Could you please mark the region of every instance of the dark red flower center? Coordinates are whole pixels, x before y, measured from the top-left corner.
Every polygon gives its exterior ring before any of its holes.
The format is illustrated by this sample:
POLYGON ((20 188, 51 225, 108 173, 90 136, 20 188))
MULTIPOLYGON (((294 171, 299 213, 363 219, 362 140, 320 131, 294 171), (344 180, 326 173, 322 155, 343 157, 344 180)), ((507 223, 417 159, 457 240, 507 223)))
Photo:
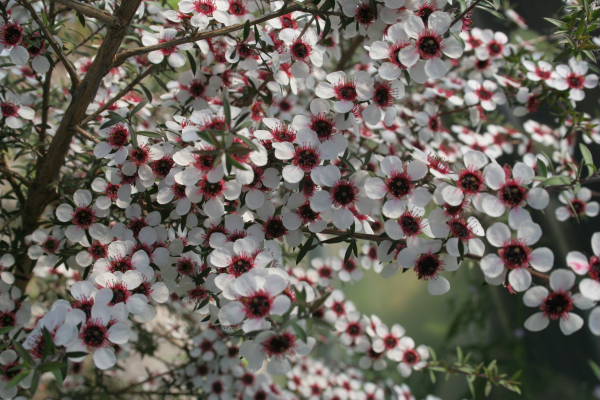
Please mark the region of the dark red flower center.
POLYGON ((555 320, 567 316, 569 312, 573 310, 573 301, 569 293, 562 291, 557 291, 549 294, 541 305, 541 309, 548 318, 555 320))
POLYGON ((341 206, 346 206, 352 204, 356 200, 358 191, 354 184, 348 181, 340 181, 333 187, 332 192, 332 197, 335 204, 341 206))

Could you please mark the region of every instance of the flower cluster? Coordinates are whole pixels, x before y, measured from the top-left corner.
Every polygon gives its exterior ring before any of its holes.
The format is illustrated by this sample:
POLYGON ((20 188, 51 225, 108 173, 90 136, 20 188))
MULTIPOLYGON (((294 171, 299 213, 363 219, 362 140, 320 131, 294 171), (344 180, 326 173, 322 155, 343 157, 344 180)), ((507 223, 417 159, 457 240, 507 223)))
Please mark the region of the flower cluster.
MULTIPOLYGON (((591 237, 592 254, 573 250, 564 258, 543 231, 544 213, 565 224, 585 222, 598 216, 597 192, 588 187, 599 179, 589 146, 600 144, 600 120, 576 109, 599 79, 582 57, 554 58, 500 32, 471 26, 470 16, 444 0, 367 2, 346 0, 313 8, 312 4, 234 0, 181 0, 178 5, 132 2, 103 1, 93 5, 74 3, 84 22, 97 19, 109 26, 104 40, 101 26, 87 27, 89 37, 76 47, 67 33, 59 40, 45 24, 77 23, 76 13, 38 18, 43 2, 10 2, 0 10, 0 80, 11 84, 0 88, 1 172, 0 293, 0 398, 10 399, 21 393, 33 395, 43 372, 50 372, 72 391, 70 397, 87 396, 83 363, 89 356, 101 372, 129 362, 133 354, 151 357, 169 368, 131 381, 147 390, 173 387, 178 394, 220 399, 240 398, 257 399, 415 399, 407 386, 396 382, 433 365, 435 354, 406 334, 404 327, 362 313, 342 294, 343 285, 360 281, 368 269, 387 278, 401 271, 413 274, 435 297, 447 294, 459 269, 477 269, 483 282, 522 297, 524 305, 538 309, 522 323, 529 332, 543 330, 554 320, 567 336, 587 325, 593 334, 600 335, 600 232, 591 237), (53 87, 60 63, 73 89, 53 87), (557 112, 551 122, 536 114, 542 104, 557 112)), ((525 27, 514 11, 507 17, 525 27)))

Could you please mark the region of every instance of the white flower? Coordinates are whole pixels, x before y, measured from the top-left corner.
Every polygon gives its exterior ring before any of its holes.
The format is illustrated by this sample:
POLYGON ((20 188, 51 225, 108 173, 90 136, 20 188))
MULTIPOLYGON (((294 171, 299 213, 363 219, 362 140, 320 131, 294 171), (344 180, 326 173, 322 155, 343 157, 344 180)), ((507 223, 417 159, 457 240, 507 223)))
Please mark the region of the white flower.
POLYGON ((26 64, 29 58, 29 54, 26 48, 22 44, 24 37, 24 29, 19 23, 13 22, 7 22, 6 24, 0 27, 0 56, 9 56, 12 62, 17 65, 22 65, 26 64))
POLYGON ((546 328, 549 324, 550 320, 559 320, 559 326, 564 335, 569 335, 580 329, 583 325, 583 319, 578 315, 571 312, 576 301, 569 291, 575 283, 575 275, 569 270, 561 269, 553 271, 550 275, 550 287, 553 292, 549 292, 544 286, 535 286, 526 291, 523 297, 523 301, 526 306, 533 307, 539 307, 541 311, 534 314, 527 318, 524 324, 525 328, 531 331, 540 331, 546 328))
POLYGON ((579 218, 582 216, 593 217, 597 216, 600 210, 600 204, 596 201, 590 201, 592 197, 592 193, 591 190, 585 187, 580 187, 576 193, 569 191, 564 191, 559 195, 559 199, 565 206, 558 207, 555 211, 556 218, 562 222, 570 218, 579 218))
POLYGON ((595 74, 587 74, 588 68, 587 62, 583 61, 578 61, 574 58, 570 58, 568 65, 561 64, 556 67, 556 73, 549 83, 549 86, 562 91, 569 90, 569 98, 574 101, 582 101, 585 97, 584 89, 592 89, 598 85, 598 76, 595 74))
POLYGON ((84 243, 87 239, 84 233, 88 232, 92 238, 100 240, 105 238, 109 234, 106 226, 96 222, 98 218, 106 215, 106 210, 101 210, 96 206, 92 204, 93 197, 89 190, 79 189, 73 194, 73 202, 76 208, 74 208, 69 204, 64 203, 58 206, 55 213, 60 222, 71 222, 72 225, 68 226, 65 231, 65 235, 70 241, 84 243))
POLYGON ((465 97, 465 101, 467 105, 473 105, 480 104, 483 109, 487 111, 491 111, 495 110, 497 105, 501 105, 505 103, 506 99, 503 92, 499 90, 498 86, 495 82, 488 80, 481 82, 474 80, 469 80, 467 83, 465 97))
POLYGON ((219 320, 224 326, 237 325, 243 322, 242 329, 247 332, 270 328, 271 324, 266 318, 272 315, 282 315, 289 309, 291 302, 289 296, 280 293, 288 287, 288 277, 282 270, 270 269, 255 269, 241 276, 228 286, 223 296, 231 301, 222 306, 219 312, 219 320))
POLYGON ((415 182, 422 179, 427 175, 428 171, 427 165, 421 161, 417 160, 413 160, 407 163, 402 162, 400 158, 396 156, 386 156, 380 163, 381 171, 384 175, 383 179, 376 177, 366 179, 364 185, 364 191, 367 197, 374 199, 386 199, 382 209, 382 214, 389 218, 397 218, 401 216, 406 206, 424 209, 431 199, 431 195, 425 187, 417 186, 415 182))
POLYGON ((587 275, 587 277, 581 280, 579 284, 579 289, 582 294, 591 300, 596 301, 600 301, 600 232, 595 232, 591 238, 591 246, 594 255, 588 259, 584 254, 578 251, 572 251, 567 254, 566 261, 570 268, 578 275, 587 275))
POLYGON ((543 247, 534 249, 530 247, 540 239, 542 231, 538 224, 529 221, 521 223, 518 227, 515 238, 513 238, 509 227, 505 223, 497 222, 487 229, 486 236, 489 243, 498 248, 498 254, 487 254, 481 261, 480 266, 488 282, 499 284, 503 279, 504 273, 508 270, 508 280, 513 289, 520 292, 529 288, 532 281, 530 267, 540 272, 547 272, 552 268, 554 261, 554 254, 549 248, 543 247))
POLYGON ((435 11, 429 15, 426 27, 422 18, 412 14, 404 21, 404 28, 409 37, 414 39, 409 46, 402 48, 397 56, 401 63, 408 67, 412 78, 417 82, 422 83, 428 78, 435 79, 445 76, 451 67, 450 63, 442 59, 442 55, 452 58, 459 58, 463 52, 463 45, 454 37, 443 37, 450 27, 452 19, 449 14, 441 11, 435 11))
MULTIPOLYGON (((79 331, 79 336, 67 346, 67 352, 77 352, 88 351, 93 352, 93 359, 97 368, 104 370, 113 367, 116 363, 116 357, 113 345, 120 345, 124 344, 129 340, 130 334, 130 330, 127 324, 123 322, 115 322, 112 320, 110 310, 104 306, 95 305, 91 310, 91 314, 86 323, 82 325, 79 331)), ((77 357, 72 361, 81 361, 84 357, 77 357)))
POLYGON ((419 370, 423 368, 427 365, 427 360, 429 357, 429 351, 425 345, 420 345, 415 348, 415 342, 411 337, 405 336, 400 340, 399 349, 402 353, 402 359, 398 365, 398 370, 403 377, 407 377, 410 376, 413 370, 419 370))
POLYGON ((240 354, 245 357, 248 362, 248 367, 254 371, 261 369, 265 361, 268 360, 267 370, 270 374, 277 375, 285 374, 290 371, 291 367, 289 359, 295 355, 305 356, 310 352, 316 341, 314 338, 310 337, 305 342, 299 339, 293 332, 289 331, 276 332, 270 331, 261 332, 254 340, 245 341, 240 348, 240 354))

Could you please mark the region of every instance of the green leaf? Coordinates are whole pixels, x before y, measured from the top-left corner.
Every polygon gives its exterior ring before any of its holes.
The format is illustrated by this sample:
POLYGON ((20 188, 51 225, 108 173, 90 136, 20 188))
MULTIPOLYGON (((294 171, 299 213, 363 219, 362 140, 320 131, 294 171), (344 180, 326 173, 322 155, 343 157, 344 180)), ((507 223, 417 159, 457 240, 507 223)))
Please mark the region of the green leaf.
POLYGON ((24 369, 9 381, 6 387, 9 388, 15 387, 17 385, 24 379, 28 376, 30 371, 26 369, 24 369))
POLYGON ((66 363, 62 362, 54 361, 43 364, 40 368, 40 372, 52 372, 58 382, 62 384, 63 380, 64 382, 66 367, 66 363))
POLYGON ((485 397, 488 397, 491 393, 493 387, 491 381, 487 381, 485 386, 484 393, 485 397))
POLYGON ((242 39, 242 41, 245 41, 248 37, 250 33, 250 22, 248 19, 244 25, 242 39))
POLYGON ((568 185, 572 183, 570 178, 565 176, 553 176, 543 181, 543 185, 545 186, 558 185, 568 185))
POLYGON ((312 245, 313 241, 314 241, 315 235, 311 235, 307 241, 302 245, 296 258, 296 264, 299 264, 301 261, 310 250, 314 248, 312 245))
POLYGON ((560 28, 566 25, 565 22, 562 21, 557 19, 551 18, 544 18, 546 21, 560 28))
POLYGON ((600 379, 600 366, 598 366, 598 364, 592 360, 588 360, 589 364, 594 374, 599 381, 600 379))
POLYGON ((225 90, 223 90, 223 99, 224 113, 228 129, 231 125, 231 110, 228 97, 228 92, 225 90))
POLYGON ((148 131, 137 131, 136 133, 140 135, 155 138, 162 138, 162 135, 159 133, 148 131))
POLYGON ((580 142, 579 147, 579 148, 581 152, 584 163, 587 166, 589 174, 588 177, 596 172, 596 168, 592 154, 588 147, 584 144, 580 142))
POLYGON ((132 111, 131 111, 129 115, 132 116, 138 113, 147 103, 147 101, 142 101, 134 107, 132 111))
POLYGON ((89 354, 86 352, 80 352, 74 351, 76 352, 67 352, 66 355, 69 358, 79 358, 87 356, 89 354))
POLYGON ((149 89, 144 85, 140 83, 142 90, 147 98, 149 103, 153 102, 152 101, 152 95, 149 89))
POLYGON ((15 348, 16 351, 26 364, 26 365, 30 366, 34 364, 33 360, 29 352, 23 348, 21 344, 20 343, 15 341, 13 344, 15 348))
POLYGON ((307 335, 304 329, 296 322, 292 322, 292 326, 294 331, 299 338, 304 342, 308 341, 307 340, 307 335))
POLYGON ((186 55, 190 63, 191 68, 194 75, 196 75, 197 66, 193 55, 192 55, 190 51, 186 51, 186 55))

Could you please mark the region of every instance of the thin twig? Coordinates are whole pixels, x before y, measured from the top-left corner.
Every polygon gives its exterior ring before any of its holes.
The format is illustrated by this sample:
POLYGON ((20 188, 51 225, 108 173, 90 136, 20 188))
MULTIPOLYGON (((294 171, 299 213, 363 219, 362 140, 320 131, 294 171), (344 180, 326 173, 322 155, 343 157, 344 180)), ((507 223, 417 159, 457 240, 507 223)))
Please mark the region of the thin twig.
POLYGON ((340 57, 339 61, 335 68, 336 71, 343 71, 346 67, 352 60, 352 57, 357 48, 360 46, 364 39, 364 36, 356 36, 351 43, 349 47, 345 49, 340 57))
POLYGON ((95 137, 80 126, 76 126, 75 128, 77 132, 88 139, 98 143, 100 140, 95 137))
POLYGON ((123 51, 117 54, 114 59, 113 67, 119 66, 129 58, 135 56, 145 54, 153 51, 171 48, 183 44, 190 43, 215 37, 220 36, 243 29, 246 25, 251 26, 257 25, 267 21, 295 11, 299 11, 302 7, 297 4, 292 4, 273 13, 268 14, 249 22, 237 24, 222 28, 204 32, 198 32, 191 35, 185 36, 149 46, 135 48, 123 51))
POLYGON ((103 112, 112 106, 113 104, 126 95, 138 84, 151 73, 154 72, 157 66, 153 65, 148 67, 145 71, 141 73, 124 88, 108 101, 99 109, 82 120, 81 125, 84 125, 89 122, 94 120, 103 112))
POLYGON ((75 46, 66 52, 65 53, 66 57, 67 56, 71 54, 78 49, 84 45, 94 37, 103 29, 105 28, 105 25, 100 25, 98 28, 91 33, 79 43, 75 46))
POLYGON ((78 12, 84 15, 98 20, 110 25, 117 23, 117 20, 112 16, 106 12, 86 4, 71 0, 51 0, 63 4, 69 8, 73 8, 78 12))
POLYGON ((75 69, 73 65, 65 56, 61 48, 55 40, 48 28, 41 20, 37 14, 35 10, 27 0, 19 0, 19 3, 27 9, 34 20, 39 27, 58 57, 64 65, 66 70, 70 77, 72 84, 75 89, 79 83, 79 79, 75 69))

